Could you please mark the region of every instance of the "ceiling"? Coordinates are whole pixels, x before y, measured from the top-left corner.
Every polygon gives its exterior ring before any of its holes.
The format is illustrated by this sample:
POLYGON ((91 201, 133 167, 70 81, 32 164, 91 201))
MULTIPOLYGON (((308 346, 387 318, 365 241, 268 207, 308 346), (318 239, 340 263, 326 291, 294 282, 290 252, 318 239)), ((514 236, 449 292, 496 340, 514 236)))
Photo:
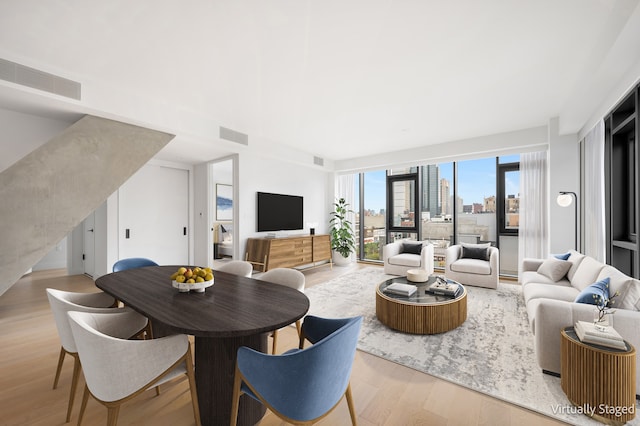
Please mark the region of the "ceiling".
POLYGON ((248 1, 194 0, 187 2, 148 0, 46 0, 3 0, 0 4, 0 57, 82 83, 82 102, 42 94, 7 83, 0 84, 0 107, 68 118, 87 112, 167 131, 178 135, 157 158, 197 162, 244 150, 291 149, 334 161, 546 125, 551 117, 559 117, 561 134, 578 132, 626 72, 640 62, 640 41, 640 0, 455 0, 451 1, 311 0, 248 1), (219 139, 219 125, 250 135, 248 148, 219 139))

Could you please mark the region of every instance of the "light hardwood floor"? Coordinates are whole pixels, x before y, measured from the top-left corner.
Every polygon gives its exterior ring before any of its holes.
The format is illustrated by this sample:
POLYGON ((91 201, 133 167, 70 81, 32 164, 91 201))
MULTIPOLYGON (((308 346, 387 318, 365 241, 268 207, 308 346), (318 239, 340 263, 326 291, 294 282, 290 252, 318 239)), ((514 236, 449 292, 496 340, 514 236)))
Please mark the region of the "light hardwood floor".
MULTIPOLYGON (((56 329, 44 289, 49 287, 73 291, 97 291, 92 280, 84 276, 67 276, 64 270, 36 272, 25 276, 0 298, 0 425, 64 425, 73 361, 66 359, 58 388, 52 391, 52 387, 60 346, 56 329)), ((359 424, 364 426, 371 425, 558 425, 562 423, 541 415, 362 352, 358 350, 351 380, 359 424)), ((194 425, 187 383, 183 379, 163 386, 159 397, 150 391, 125 404, 120 411, 119 425, 194 425)), ((355 264, 349 267, 319 268, 305 272, 308 287, 364 266, 355 264)), ((83 425, 106 424, 106 409, 93 400, 89 400, 83 425)), ((319 423, 325 425, 350 425, 346 402, 342 401, 332 413, 319 423)), ((282 352, 298 345, 295 327, 288 327, 279 333, 278 351, 282 352)), ((280 425, 285 424, 268 411, 259 425, 280 425)), ((81 381, 70 424, 76 424, 81 400, 81 381)))

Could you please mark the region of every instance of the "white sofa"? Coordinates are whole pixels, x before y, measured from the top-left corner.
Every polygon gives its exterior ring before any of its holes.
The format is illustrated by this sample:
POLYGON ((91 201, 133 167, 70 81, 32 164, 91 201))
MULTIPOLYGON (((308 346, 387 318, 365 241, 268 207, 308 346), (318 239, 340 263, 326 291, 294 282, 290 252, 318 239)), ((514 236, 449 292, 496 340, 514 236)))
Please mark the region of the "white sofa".
MULTIPOLYGON (((614 314, 607 316, 610 324, 630 343, 636 348, 640 348, 640 281, 624 274, 612 266, 604 264, 593 258, 572 250, 564 266, 569 268, 563 276, 559 259, 523 259, 521 281, 529 321, 534 335, 537 361, 542 370, 548 373, 559 374, 561 365, 560 345, 561 343, 560 332, 564 327, 572 326, 578 321, 593 321, 596 305, 574 302, 579 293, 592 284, 609 276, 609 291, 611 295, 619 293, 614 299, 614 314)), ((636 366, 636 394, 640 394, 640 365, 636 366)))
POLYGON ((409 269, 425 269, 430 276, 434 271, 434 248, 433 244, 422 241, 400 240, 383 246, 383 252, 384 270, 385 274, 406 276, 409 269), (420 245, 419 251, 415 249, 420 245))
POLYGON ((496 289, 499 281, 499 250, 487 244, 468 244, 462 243, 459 245, 453 245, 447 248, 445 258, 445 274, 446 278, 468 285, 496 289), (468 247, 473 250, 478 249, 487 249, 486 258, 468 257, 463 255, 463 247, 468 247))

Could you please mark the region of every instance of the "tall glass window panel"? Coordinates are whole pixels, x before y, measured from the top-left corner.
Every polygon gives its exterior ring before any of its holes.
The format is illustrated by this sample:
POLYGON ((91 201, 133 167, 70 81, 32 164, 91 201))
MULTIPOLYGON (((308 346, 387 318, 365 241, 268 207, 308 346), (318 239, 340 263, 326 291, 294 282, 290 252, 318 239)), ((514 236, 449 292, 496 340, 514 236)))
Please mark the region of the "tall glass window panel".
POLYGON ((456 201, 457 213, 456 217, 457 225, 457 241, 468 243, 484 243, 489 242, 496 246, 497 233, 496 228, 496 157, 482 159, 462 161, 457 163, 457 197, 456 201))
POLYGON ((422 166, 421 175, 421 202, 422 210, 420 216, 420 223, 422 240, 430 241, 434 246, 434 267, 444 269, 446 249, 451 245, 451 239, 453 235, 453 163, 441 163, 437 164, 422 166))
POLYGON ((382 170, 380 171, 367 172, 361 175, 364 179, 363 197, 364 201, 364 205, 362 210, 363 216, 363 234, 361 237, 363 242, 364 252, 361 258, 365 260, 382 261, 382 248, 386 243, 386 171, 382 170))
POLYGON ((506 171, 504 174, 504 226, 506 231, 517 232, 519 225, 519 191, 520 173, 518 169, 513 171, 506 171))
POLYGON ((391 203, 392 209, 392 223, 394 228, 415 228, 416 224, 415 219, 415 184, 413 180, 401 180, 391 182, 391 189, 392 199, 391 203))

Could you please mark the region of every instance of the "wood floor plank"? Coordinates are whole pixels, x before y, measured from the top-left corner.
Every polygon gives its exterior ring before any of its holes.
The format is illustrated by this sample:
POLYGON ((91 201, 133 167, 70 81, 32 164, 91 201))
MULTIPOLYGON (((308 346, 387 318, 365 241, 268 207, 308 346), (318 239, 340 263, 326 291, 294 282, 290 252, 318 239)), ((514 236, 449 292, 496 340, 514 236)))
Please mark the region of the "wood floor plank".
MULTIPOLYGON (((97 291, 91 279, 85 276, 67 276, 65 270, 37 271, 24 277, 0 297, 0 375, 2 382, 0 389, 0 425, 64 426, 72 369, 72 359, 65 360, 58 389, 52 390, 60 343, 45 292, 46 287, 85 292, 97 291)), ((357 351, 351 382, 360 426, 411 424, 448 425, 561 425, 558 421, 470 390, 366 353, 357 351)), ((181 380, 163 385, 160 397, 152 390, 124 404, 120 412, 118 425, 194 425, 190 396, 186 381, 181 380)), ((346 267, 326 267, 305 271, 307 288, 333 278, 369 265, 353 264, 346 267)), ((83 425, 106 424, 107 410, 102 406, 90 398, 83 425)), ((321 425, 349 425, 350 421, 347 405, 344 399, 331 414, 321 421, 321 425)), ((287 327, 279 333, 278 352, 298 346, 295 327, 287 327)), ((76 424, 84 381, 81 377, 70 424, 76 424)), ((268 411, 259 425, 264 426, 285 425, 273 414, 268 411)))

